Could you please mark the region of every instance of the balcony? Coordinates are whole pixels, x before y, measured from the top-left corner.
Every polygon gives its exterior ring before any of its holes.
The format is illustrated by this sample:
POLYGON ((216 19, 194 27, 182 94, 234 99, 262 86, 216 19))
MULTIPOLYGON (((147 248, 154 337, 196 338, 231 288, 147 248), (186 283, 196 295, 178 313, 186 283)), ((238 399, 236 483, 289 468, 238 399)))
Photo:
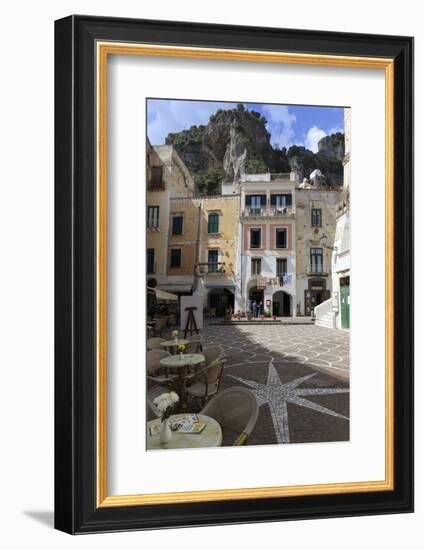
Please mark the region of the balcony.
POLYGON ((158 181, 148 181, 147 186, 147 191, 152 192, 160 191, 164 191, 165 189, 165 182, 162 180, 158 181))
POLYGON ((286 207, 245 207, 243 211, 242 209, 241 216, 242 219, 252 219, 265 218, 276 219, 281 218, 294 217, 295 209, 291 206, 286 207))
POLYGON ((311 264, 306 266, 305 271, 308 276, 326 276, 330 274, 331 274, 331 266, 329 265, 317 263, 315 264, 311 264))
POLYGON ((197 267, 196 271, 197 275, 202 276, 206 274, 225 274, 226 272, 225 266, 225 262, 204 262, 202 263, 198 263, 196 267, 197 267))

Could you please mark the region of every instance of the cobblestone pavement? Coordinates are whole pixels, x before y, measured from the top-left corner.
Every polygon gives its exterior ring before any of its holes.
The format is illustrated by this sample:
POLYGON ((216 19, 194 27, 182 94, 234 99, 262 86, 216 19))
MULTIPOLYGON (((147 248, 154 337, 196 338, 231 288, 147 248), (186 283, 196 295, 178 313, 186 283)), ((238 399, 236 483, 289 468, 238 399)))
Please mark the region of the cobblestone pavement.
MULTIPOLYGON (((232 326, 208 324, 202 332, 204 348, 219 344, 224 347, 227 361, 222 382, 221 389, 236 385, 248 388, 255 393, 260 405, 259 419, 247 444, 298 443, 340 441, 349 440, 349 332, 323 328, 312 325, 236 325, 232 326)), ((234 434, 226 434, 224 444, 231 444, 234 434)))

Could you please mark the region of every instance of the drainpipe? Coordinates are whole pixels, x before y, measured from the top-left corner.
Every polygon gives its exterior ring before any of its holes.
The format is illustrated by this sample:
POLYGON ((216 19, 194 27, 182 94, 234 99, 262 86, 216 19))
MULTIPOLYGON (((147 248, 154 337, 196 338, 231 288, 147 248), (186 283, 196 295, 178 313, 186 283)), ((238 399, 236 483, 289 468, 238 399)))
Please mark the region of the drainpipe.
POLYGON ((194 271, 194 278, 193 293, 197 291, 199 274, 198 276, 198 269, 197 267, 200 261, 200 242, 201 226, 200 228, 201 220, 201 212, 202 202, 201 199, 198 208, 198 225, 197 232, 196 249, 194 271))

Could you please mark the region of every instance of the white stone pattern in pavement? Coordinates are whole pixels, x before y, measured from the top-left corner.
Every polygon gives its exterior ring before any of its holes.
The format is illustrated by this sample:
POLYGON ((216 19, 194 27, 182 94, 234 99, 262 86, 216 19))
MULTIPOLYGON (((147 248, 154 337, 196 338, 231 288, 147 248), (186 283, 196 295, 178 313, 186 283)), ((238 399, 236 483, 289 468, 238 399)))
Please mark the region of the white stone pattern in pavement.
POLYGON ((340 418, 349 421, 349 417, 342 415, 315 403, 303 398, 302 396, 327 395, 333 394, 348 393, 349 388, 298 388, 302 383, 319 373, 314 373, 293 380, 284 384, 281 381, 271 359, 268 369, 268 378, 266 384, 261 384, 255 381, 246 379, 232 375, 229 376, 250 387, 258 400, 259 406, 268 403, 278 443, 290 443, 289 417, 287 407, 288 403, 311 409, 320 413, 340 418))

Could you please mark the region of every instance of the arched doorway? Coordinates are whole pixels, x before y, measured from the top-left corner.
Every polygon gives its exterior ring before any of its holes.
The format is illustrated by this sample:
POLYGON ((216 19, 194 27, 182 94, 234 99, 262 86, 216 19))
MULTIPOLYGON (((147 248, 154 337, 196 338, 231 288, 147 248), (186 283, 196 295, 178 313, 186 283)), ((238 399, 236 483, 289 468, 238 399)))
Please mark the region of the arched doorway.
POLYGON ((215 310, 216 316, 224 316, 227 310, 230 306, 234 311, 234 296, 233 292, 228 289, 224 288, 218 289, 213 289, 209 291, 208 298, 208 307, 215 310))
POLYGON ((273 296, 272 300, 273 302, 273 315, 280 317, 292 316, 292 299, 291 295, 283 291, 277 291, 273 296))
POLYGON ((255 301, 259 306, 259 303, 264 301, 264 290, 261 288, 256 287, 258 286, 254 286, 249 289, 249 300, 252 305, 253 301, 255 301))

